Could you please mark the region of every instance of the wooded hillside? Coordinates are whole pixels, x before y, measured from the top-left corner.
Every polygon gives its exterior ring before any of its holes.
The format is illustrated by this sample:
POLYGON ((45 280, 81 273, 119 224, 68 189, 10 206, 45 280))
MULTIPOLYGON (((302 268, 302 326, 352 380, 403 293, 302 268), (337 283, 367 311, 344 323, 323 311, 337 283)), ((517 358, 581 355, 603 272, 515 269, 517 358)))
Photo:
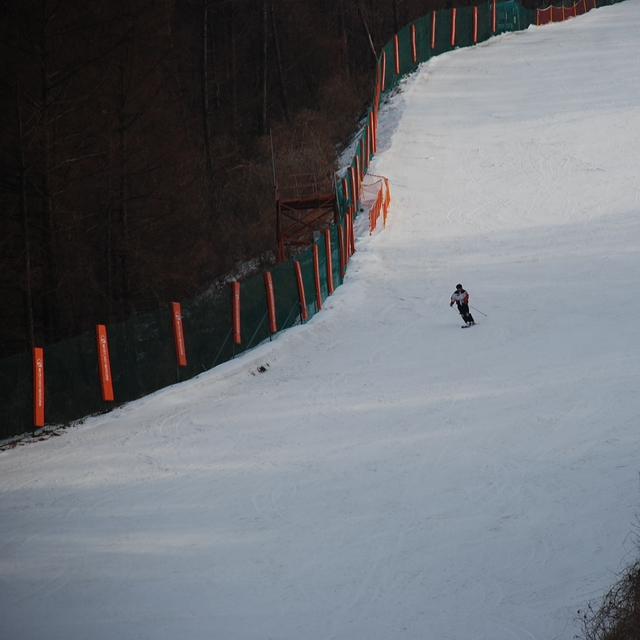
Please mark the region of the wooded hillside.
POLYGON ((275 245, 275 211, 271 146, 272 141, 278 177, 313 172, 322 180, 332 179, 338 145, 347 140, 372 96, 375 58, 381 46, 405 23, 445 4, 410 0, 5 0, 1 4, 0 48, 0 357, 67 338, 100 323, 110 323, 198 294, 239 261, 258 256, 268 260, 275 245))

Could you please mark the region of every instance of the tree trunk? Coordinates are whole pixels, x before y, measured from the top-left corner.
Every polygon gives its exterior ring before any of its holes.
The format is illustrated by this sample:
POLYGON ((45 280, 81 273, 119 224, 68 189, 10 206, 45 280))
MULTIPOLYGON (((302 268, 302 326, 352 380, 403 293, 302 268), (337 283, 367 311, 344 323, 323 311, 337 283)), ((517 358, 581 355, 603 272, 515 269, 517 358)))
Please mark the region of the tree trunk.
POLYGON ((357 0, 357 9, 367 36, 369 44, 375 60, 377 63, 378 57, 371 36, 370 31, 365 18, 364 13, 362 9, 362 4, 361 0, 357 0))
POLYGON ((262 11, 262 104, 260 122, 260 131, 261 135, 265 135, 267 131, 268 109, 268 0, 263 0, 262 11))
POLYGON ((285 83, 278 33, 273 6, 273 2, 270 2, 270 8, 274 45, 276 56, 277 68, 280 90, 282 105, 286 121, 290 122, 290 114, 287 97, 285 83))
POLYGON ((32 280, 27 199, 27 187, 22 119, 20 100, 19 82, 16 82, 16 109, 18 125, 18 146, 20 181, 20 213, 23 241, 24 284, 23 293, 25 316, 25 326, 28 344, 31 351, 35 346, 35 337, 33 312, 32 280))
POLYGON ((235 132, 237 128, 238 120, 238 102, 237 93, 238 81, 237 58, 236 43, 235 20, 235 8, 233 0, 229 1, 229 26, 230 48, 230 66, 231 98, 231 129, 235 132))
POLYGON ((118 281, 118 290, 115 297, 120 307, 119 312, 122 319, 128 317, 131 311, 131 298, 128 247, 128 224, 128 163, 127 134, 128 124, 126 114, 127 101, 129 90, 127 79, 127 75, 131 61, 127 59, 127 45, 122 50, 120 65, 120 84, 117 104, 118 112, 118 176, 116 209, 117 213, 117 233, 115 241, 115 260, 114 268, 118 278, 113 278, 114 283, 118 281))
POLYGON ((213 210, 213 167, 211 143, 211 131, 209 117, 209 86, 208 69, 209 63, 208 56, 209 44, 208 39, 209 23, 208 0, 202 0, 202 54, 201 77, 202 107, 202 116, 207 178, 207 190, 210 209, 213 210))
POLYGON ((47 1, 42 2, 42 28, 40 33, 41 69, 41 136, 40 141, 42 168, 41 173, 41 188, 43 228, 43 246, 45 258, 45 273, 43 277, 43 318, 46 343, 54 342, 59 336, 58 291, 58 268, 56 238, 56 223, 53 209, 51 191, 51 135, 49 83, 48 35, 49 17, 47 13, 47 1))
POLYGON ((349 78, 351 74, 348 44, 348 34, 346 24, 346 15, 347 9, 345 5, 345 0, 342 0, 340 4, 340 23, 343 47, 344 64, 344 68, 347 78, 349 78))

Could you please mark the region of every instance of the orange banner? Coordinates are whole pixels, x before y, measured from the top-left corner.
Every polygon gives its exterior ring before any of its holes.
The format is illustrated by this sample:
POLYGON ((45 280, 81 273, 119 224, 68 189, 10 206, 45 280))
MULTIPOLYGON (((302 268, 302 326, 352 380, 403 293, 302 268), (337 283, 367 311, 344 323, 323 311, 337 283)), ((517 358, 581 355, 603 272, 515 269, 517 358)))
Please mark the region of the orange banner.
POLYGON ((44 369, 43 348, 33 348, 32 352, 33 370, 33 423, 35 427, 44 427, 44 403, 45 399, 44 384, 44 369))
POLYGON ((186 352, 185 345, 182 321, 181 308, 180 304, 176 302, 171 302, 171 308, 174 338, 178 366, 187 366, 186 352))
POLYGON ((96 325, 96 331, 99 371, 100 373, 102 396, 103 401, 114 401, 114 395, 112 377, 111 372, 109 350, 106 327, 105 325, 96 325))

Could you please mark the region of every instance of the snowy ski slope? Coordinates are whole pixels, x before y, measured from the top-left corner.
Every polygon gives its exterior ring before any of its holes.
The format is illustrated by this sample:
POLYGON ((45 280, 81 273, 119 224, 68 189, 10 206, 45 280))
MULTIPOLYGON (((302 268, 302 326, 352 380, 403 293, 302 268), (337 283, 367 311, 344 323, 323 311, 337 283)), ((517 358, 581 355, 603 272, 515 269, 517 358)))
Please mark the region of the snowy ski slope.
POLYGON ((384 107, 380 151, 370 171, 390 178, 392 201, 387 230, 359 240, 346 283, 310 323, 202 376, 71 428, 62 436, 0 453, 0 638, 8 640, 313 640, 549 640, 573 638, 575 611, 608 587, 629 552, 639 502, 640 434, 638 293, 640 224, 640 1, 631 0, 566 22, 502 36, 474 48, 452 52, 425 64, 384 107), (478 326, 465 332, 448 298, 459 281, 470 293, 478 326))

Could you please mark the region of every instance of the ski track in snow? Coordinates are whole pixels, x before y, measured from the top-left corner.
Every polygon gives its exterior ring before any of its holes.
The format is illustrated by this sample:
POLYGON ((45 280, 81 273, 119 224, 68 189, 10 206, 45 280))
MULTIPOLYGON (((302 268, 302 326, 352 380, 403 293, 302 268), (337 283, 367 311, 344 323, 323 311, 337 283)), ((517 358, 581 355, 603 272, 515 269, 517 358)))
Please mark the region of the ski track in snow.
POLYGON ((568 640, 576 633, 575 612, 609 587, 632 545, 638 499, 638 340, 635 321, 640 231, 640 42, 640 1, 632 0, 565 22, 503 36, 429 61, 388 99, 381 113, 379 151, 369 170, 390 179, 392 201, 387 230, 369 237, 365 217, 358 219, 359 240, 345 283, 309 323, 203 375, 68 429, 61 437, 0 453, 0 638, 9 640, 108 639, 301 639, 568 640), (458 281, 469 290, 477 327, 465 333, 448 297, 458 281))

